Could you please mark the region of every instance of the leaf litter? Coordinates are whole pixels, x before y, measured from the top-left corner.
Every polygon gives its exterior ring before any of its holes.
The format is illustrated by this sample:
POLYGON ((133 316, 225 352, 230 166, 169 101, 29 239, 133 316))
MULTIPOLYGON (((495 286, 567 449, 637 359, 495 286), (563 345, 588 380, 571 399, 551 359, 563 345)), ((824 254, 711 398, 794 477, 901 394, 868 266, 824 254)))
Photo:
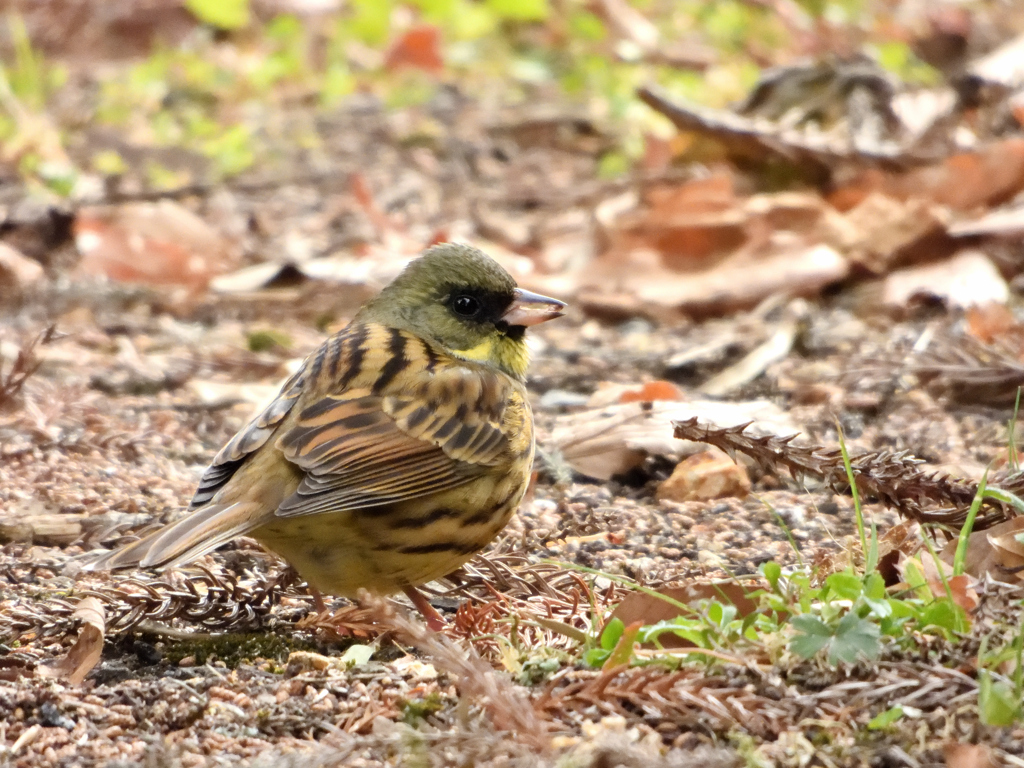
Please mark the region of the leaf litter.
MULTIPOLYGON (((937 93, 910 93, 936 108, 910 126, 901 98, 913 91, 866 62, 833 61, 771 72, 735 112, 692 107, 649 89, 640 95, 685 131, 648 144, 654 174, 598 179, 598 160, 611 141, 598 121, 558 110, 484 119, 456 98, 424 108, 343 110, 321 124, 331 166, 276 181, 189 182, 165 193, 114 191, 108 220, 94 208, 5 210, 7 243, 48 270, 2 298, 12 323, 1 332, 0 505, 5 541, 0 562, 0 705, 10 714, 1 747, 19 765, 154 760, 189 766, 229 753, 235 760, 370 765, 452 759, 466 764, 733 765, 742 760, 802 765, 816 752, 834 763, 902 760, 957 765, 1023 754, 1020 728, 993 729, 979 713, 980 667, 994 647, 1012 648, 1019 619, 1021 549, 1013 504, 1003 495, 982 498, 970 537, 965 574, 956 574, 921 550, 922 532, 954 538, 972 508, 984 464, 1006 455, 987 480, 1004 492, 1021 492, 1005 425, 1020 377, 1014 305, 1020 267, 995 245, 1013 229, 1012 210, 990 212, 1021 190, 1019 122, 977 121, 937 93), (530 499, 490 551, 427 591, 451 624, 443 635, 429 635, 387 602, 336 603, 322 616, 293 575, 245 539, 178 573, 106 579, 77 573, 82 556, 177 514, 203 464, 302 355, 427 243, 449 237, 471 240, 500 257, 525 285, 575 300, 574 316, 538 335, 531 379, 544 458, 530 499), (834 417, 839 414, 865 512, 884 532, 876 553, 891 585, 949 595, 967 618, 969 632, 915 635, 918 645, 836 663, 772 648, 676 647, 643 641, 644 628, 688 615, 661 598, 743 622, 773 563, 791 580, 803 557, 817 565, 821 584, 875 555, 860 548, 834 417), (812 183, 794 192, 752 190, 749 161, 791 164, 812 183), (730 162, 681 171, 692 132, 722 143, 730 162), (165 242, 132 219, 160 212, 199 240, 165 242), (69 281, 60 251, 74 235, 97 282, 69 281), (718 492, 667 494, 666 482, 699 469, 718 492), (705 451, 708 444, 746 459, 743 483, 722 484, 730 463, 705 451), (807 82, 825 84, 812 98, 777 101, 807 82), (609 653, 599 669, 581 662, 587 645, 609 653), (442 151, 456 125, 464 157, 442 151), (758 434, 747 426, 766 412, 774 427, 758 434), (652 428, 625 437, 615 430, 634 421, 652 428), (961 741, 988 742, 979 751, 953 749, 961 741), (607 453, 578 450, 581 435, 607 453)), ((671 61, 671 41, 636 10, 611 2, 594 5, 614 33, 616 56, 671 61)), ((447 66, 436 28, 416 22, 376 56, 386 70, 435 73, 447 66)), ((823 646, 872 644, 859 621, 845 637, 821 621, 823 646)), ((800 8, 776 4, 790 29, 807 29, 800 8)), ((991 667, 1004 687, 1014 674, 1009 656, 991 667)), ((1013 102, 1006 94, 980 106, 995 112, 1013 102)), ((994 64, 977 63, 975 76, 991 81, 994 64)))

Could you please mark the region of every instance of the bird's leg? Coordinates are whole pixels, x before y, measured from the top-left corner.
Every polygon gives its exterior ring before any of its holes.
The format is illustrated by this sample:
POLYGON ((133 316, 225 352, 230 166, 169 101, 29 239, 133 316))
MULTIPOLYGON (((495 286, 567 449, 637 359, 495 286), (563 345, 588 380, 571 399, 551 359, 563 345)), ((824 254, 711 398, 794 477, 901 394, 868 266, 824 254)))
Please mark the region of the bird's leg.
POLYGON ((327 608, 321 592, 317 589, 309 585, 308 589, 314 600, 314 605, 318 614, 322 614, 326 612, 327 608))
POLYGON ((408 586, 402 589, 425 620, 428 627, 434 631, 443 631, 447 626, 447 624, 439 612, 432 606, 424 595, 413 586, 408 586))

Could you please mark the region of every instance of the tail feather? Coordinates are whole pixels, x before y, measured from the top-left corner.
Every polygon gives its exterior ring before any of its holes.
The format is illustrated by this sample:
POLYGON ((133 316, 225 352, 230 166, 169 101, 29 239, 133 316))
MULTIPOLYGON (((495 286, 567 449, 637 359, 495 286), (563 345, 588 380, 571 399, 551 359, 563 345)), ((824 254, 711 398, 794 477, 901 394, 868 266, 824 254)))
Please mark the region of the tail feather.
POLYGON ((203 507, 193 513, 148 534, 135 542, 102 555, 87 565, 87 570, 112 570, 137 566, 145 568, 167 568, 180 566, 198 558, 231 539, 249 532, 259 525, 259 504, 240 502, 228 505, 214 504, 203 507))

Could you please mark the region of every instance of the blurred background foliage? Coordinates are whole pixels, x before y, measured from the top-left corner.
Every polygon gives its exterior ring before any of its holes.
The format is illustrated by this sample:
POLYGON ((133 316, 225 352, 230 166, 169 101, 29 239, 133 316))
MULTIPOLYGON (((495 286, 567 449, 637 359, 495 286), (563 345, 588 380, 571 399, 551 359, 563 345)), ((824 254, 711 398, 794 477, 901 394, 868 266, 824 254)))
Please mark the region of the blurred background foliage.
MULTIPOLYGON (((120 47, 107 29, 103 45, 90 46, 87 26, 99 23, 96 16, 80 19, 61 11, 62 3, 10 3, 2 23, 3 62, 0 71, 0 161, 14 164, 22 176, 62 195, 73 194, 81 171, 107 176, 125 170, 126 159, 113 148, 93 148, 86 159, 71 160, 64 150, 82 128, 113 129, 137 146, 186 147, 210 159, 213 178, 235 177, 268 153, 273 135, 316 150, 316 132, 279 119, 284 113, 322 114, 370 97, 392 110, 423 106, 452 90, 486 108, 544 102, 580 109, 617 137, 598 166, 605 177, 627 172, 642 155, 645 133, 667 138, 674 134, 666 120, 643 105, 634 94, 638 85, 654 82, 680 97, 719 108, 743 98, 765 68, 825 54, 867 53, 905 81, 927 82, 937 74, 915 54, 895 4, 870 0, 632 0, 375 0, 263 2, 244 0, 186 0, 166 4, 165 13, 179 16, 123 29, 120 47), (61 97, 75 83, 76 98, 61 97)), ((147 163, 148 182, 158 187, 172 187, 186 180, 157 162, 147 163)), ((430 134, 429 120, 417 129, 430 134)))

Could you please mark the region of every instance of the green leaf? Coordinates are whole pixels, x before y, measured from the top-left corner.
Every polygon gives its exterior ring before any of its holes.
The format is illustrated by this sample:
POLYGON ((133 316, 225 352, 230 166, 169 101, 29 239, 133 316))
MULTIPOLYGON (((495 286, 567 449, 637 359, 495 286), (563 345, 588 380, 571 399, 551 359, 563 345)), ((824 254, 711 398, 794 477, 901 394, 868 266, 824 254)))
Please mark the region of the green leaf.
POLYGON ((792 617, 790 624, 799 631, 790 641, 789 646, 792 651, 803 658, 810 659, 827 646, 832 638, 832 633, 829 627, 817 617, 810 615, 805 614, 792 617))
POLYGON ((391 0, 352 0, 351 4, 354 14, 346 27, 354 35, 363 42, 372 46, 382 45, 386 41, 390 32, 392 5, 391 0))
POLYGON ((869 620, 860 618, 856 613, 850 612, 843 617, 836 627, 835 635, 829 653, 829 660, 831 664, 837 661, 853 662, 863 657, 869 660, 877 658, 881 650, 879 626, 869 620))
POLYGON ((872 572, 865 577, 864 582, 864 595, 869 598, 876 600, 881 600, 887 598, 887 593, 884 578, 878 572, 872 572))
POLYGON ((769 583, 772 591, 777 591, 778 587, 778 583, 782 574, 781 566, 776 562, 770 561, 763 564, 762 568, 762 572, 766 579, 769 583))
POLYGON ((478 40, 493 32, 497 27, 499 20, 494 12, 476 2, 469 2, 461 0, 447 21, 446 28, 449 32, 451 39, 458 41, 467 41, 478 40))
POLYGON ((1013 724, 1020 715, 1021 705, 1012 688, 1005 683, 993 681, 989 672, 983 668, 980 672, 978 684, 979 716, 983 723, 990 726, 1008 726, 1013 724))
POLYGON ((185 7, 203 23, 225 30, 234 30, 242 28, 248 25, 250 20, 249 0, 185 0, 185 7))
POLYGON ((550 10, 547 0, 486 0, 485 6, 502 18, 514 21, 542 21, 548 18, 550 10))
POLYGON ((590 41, 599 41, 605 39, 607 32, 603 21, 596 15, 587 11, 579 11, 572 14, 569 18, 569 26, 572 37, 590 41))
POLYGON ((1020 512, 1024 512, 1024 500, 1012 493, 996 487, 989 486, 985 489, 985 498, 991 498, 1013 507, 1020 512))
POLYGON ((669 632, 679 637, 687 640, 699 647, 707 647, 706 629, 704 624, 699 620, 692 620, 681 617, 675 619, 661 622, 642 628, 639 637, 640 643, 653 642, 662 634, 669 632))
POLYGON ((736 607, 732 605, 726 605, 717 601, 710 601, 707 606, 708 619, 719 627, 723 627, 735 618, 737 611, 736 607))
POLYGON ((899 704, 887 710, 882 712, 873 718, 867 725, 868 730, 885 730, 903 716, 903 708, 899 704))
POLYGON ((600 639, 601 648, 607 651, 614 649, 622 635, 625 628, 624 624, 619 618, 614 618, 607 623, 602 632, 600 639))
POLYGON ((864 603, 869 609, 870 615, 874 616, 879 619, 886 619, 892 617, 893 613, 893 608, 890 600, 884 599, 875 599, 866 597, 862 599, 864 603))
POLYGON ((641 628, 640 622, 636 622, 625 629, 614 648, 609 655, 602 668, 603 669, 610 669, 618 666, 627 665, 631 662, 637 637, 641 628))
POLYGON ((582 655, 582 659, 585 664, 592 668, 598 668, 602 667, 611 654, 611 651, 600 648, 595 648, 585 651, 582 655))
POLYGON ((826 580, 826 584, 839 599, 855 600, 862 594, 864 586, 862 579, 856 574, 850 571, 832 573, 826 580))
POLYGON ((346 97, 353 93, 357 84, 355 78, 344 63, 337 63, 329 66, 325 72, 321 87, 320 100, 326 107, 335 107, 346 97))
POLYGON ((959 633, 966 632, 970 626, 970 622, 963 608, 948 598, 944 597, 933 601, 922 610, 919 617, 919 625, 921 629, 933 626, 951 633, 959 633))
POLYGON ((977 491, 968 512, 967 516, 958 536, 958 544, 954 553, 953 573, 955 577, 964 573, 968 540, 973 529, 975 519, 985 495, 989 470, 987 466, 981 477, 977 491))

